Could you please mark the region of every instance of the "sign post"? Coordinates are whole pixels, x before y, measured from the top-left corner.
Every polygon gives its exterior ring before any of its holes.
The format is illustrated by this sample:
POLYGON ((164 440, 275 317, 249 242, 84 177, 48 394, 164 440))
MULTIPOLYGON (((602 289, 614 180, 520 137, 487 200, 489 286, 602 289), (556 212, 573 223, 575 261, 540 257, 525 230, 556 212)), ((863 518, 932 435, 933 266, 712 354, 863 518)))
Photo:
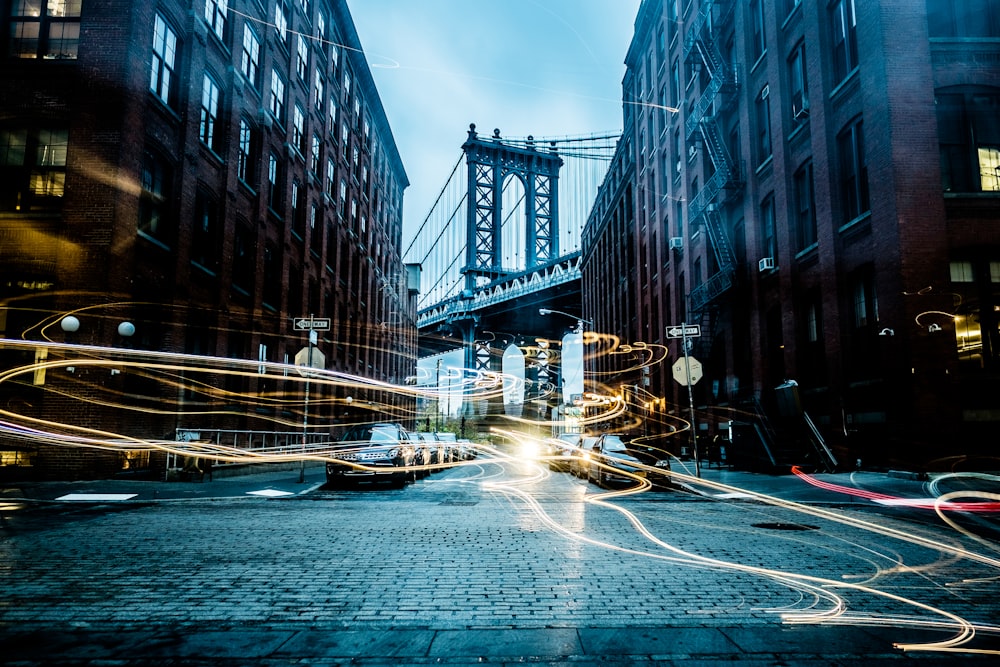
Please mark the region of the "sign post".
POLYGON ((692 385, 702 378, 701 364, 698 360, 690 357, 688 341, 689 337, 701 337, 700 325, 689 325, 682 323, 681 325, 667 328, 666 333, 668 338, 681 338, 684 355, 684 361, 683 366, 679 361, 674 367, 674 377, 676 381, 687 386, 688 391, 690 420, 691 442, 694 455, 696 477, 700 478, 700 456, 697 443, 697 427, 694 406, 692 385), (683 369, 683 376, 679 373, 683 369))
MULTIPOLYGON (((293 323, 294 329, 298 331, 309 331, 308 346, 299 352, 295 358, 296 365, 314 369, 314 349, 321 368, 325 367, 324 355, 315 348, 318 341, 318 330, 330 330, 330 318, 315 318, 311 315, 307 318, 296 318, 293 323)), ((304 470, 305 454, 307 446, 309 393, 310 389, 309 374, 304 372, 305 380, 302 441, 301 440, 302 454, 300 465, 299 483, 304 483, 304 470)))

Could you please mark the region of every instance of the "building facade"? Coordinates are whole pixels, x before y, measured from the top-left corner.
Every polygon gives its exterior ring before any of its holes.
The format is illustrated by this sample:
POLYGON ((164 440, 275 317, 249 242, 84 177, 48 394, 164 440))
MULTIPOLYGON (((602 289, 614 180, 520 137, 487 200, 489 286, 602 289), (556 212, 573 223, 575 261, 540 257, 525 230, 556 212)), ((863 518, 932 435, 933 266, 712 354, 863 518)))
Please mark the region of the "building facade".
MULTIPOLYGON (((408 180, 345 0, 165 0, 158 2, 66 0, 0 2, 0 100, 0 334, 7 338, 64 339, 58 319, 72 312, 80 326, 64 336, 77 342, 265 362, 291 362, 308 338, 293 326, 297 317, 329 318, 330 330, 317 332, 326 368, 374 381, 400 384, 415 371, 416 345, 413 305, 400 252, 403 196, 408 180), (132 324, 127 341, 116 327, 122 320, 132 324)), ((111 431, 138 438, 171 436, 175 428, 276 428, 257 419, 294 413, 250 400, 285 390, 253 376, 223 375, 211 381, 227 394, 149 386, 141 377, 86 379, 78 372, 74 389, 51 387, 66 374, 49 374, 48 383, 3 383, 0 391, 37 417, 49 420, 60 396, 93 394, 91 402, 76 400, 64 419, 93 424, 106 417, 98 406, 109 391, 148 407, 154 397, 169 404, 162 416, 151 410, 116 416, 111 431)), ((112 472, 121 461, 93 452, 51 451, 31 444, 36 472, 45 477, 71 459, 80 475, 112 472)), ((314 400, 335 400, 342 390, 314 387, 314 400)), ((23 352, 7 352, 7 366, 23 361, 23 352)), ((406 407, 389 394, 377 400, 389 406, 406 407)))
MULTIPOLYGON (((667 337, 666 328, 683 323, 701 325, 691 353, 703 363, 704 377, 694 388, 699 434, 710 435, 723 425, 788 412, 782 398, 792 395, 842 462, 921 465, 987 455, 1000 413, 998 302, 1000 294, 1000 179, 1000 3, 990 0, 954 1, 750 0, 746 1, 646 0, 640 8, 624 81, 625 124, 634 148, 635 325, 608 321, 609 329, 628 328, 631 340, 670 346, 668 361, 650 369, 650 391, 665 397, 679 415, 687 404, 686 389, 672 380, 669 365, 683 354, 678 340, 667 337)), ((585 278, 585 286, 618 277, 585 278)))

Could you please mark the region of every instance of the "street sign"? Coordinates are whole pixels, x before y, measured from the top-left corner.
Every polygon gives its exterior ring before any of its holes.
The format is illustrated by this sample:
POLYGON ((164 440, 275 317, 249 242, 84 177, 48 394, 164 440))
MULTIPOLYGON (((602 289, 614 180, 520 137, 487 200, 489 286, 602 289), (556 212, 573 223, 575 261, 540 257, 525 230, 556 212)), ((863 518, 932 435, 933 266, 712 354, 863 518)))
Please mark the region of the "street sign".
POLYGON ((325 354, 314 346, 308 346, 303 348, 295 355, 294 362, 296 366, 309 367, 320 369, 325 368, 325 354))
POLYGON ((323 318, 303 317, 303 318, 294 318, 293 327, 295 331, 308 331, 315 330, 328 331, 331 327, 331 322, 330 318, 323 318))
POLYGON ((700 325, 680 325, 667 328, 666 333, 668 338, 696 337, 700 337, 701 335, 700 325))
POLYGON ((672 368, 672 374, 674 379, 680 384, 686 386, 688 385, 688 363, 690 367, 690 377, 691 385, 695 384, 703 377, 703 370, 701 362, 693 357, 685 357, 677 360, 672 368))

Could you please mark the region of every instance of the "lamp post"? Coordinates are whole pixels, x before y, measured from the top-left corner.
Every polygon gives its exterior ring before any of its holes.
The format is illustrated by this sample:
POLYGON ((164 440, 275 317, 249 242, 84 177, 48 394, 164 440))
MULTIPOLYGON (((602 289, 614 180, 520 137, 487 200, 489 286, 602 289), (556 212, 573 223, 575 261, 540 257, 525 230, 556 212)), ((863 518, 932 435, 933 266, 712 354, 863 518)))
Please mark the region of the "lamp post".
POLYGON ((569 313, 557 310, 542 307, 538 311, 539 315, 545 316, 551 314, 558 314, 577 320, 578 324, 578 328, 582 329, 582 325, 585 324, 591 327, 594 326, 592 321, 583 318, 569 313))

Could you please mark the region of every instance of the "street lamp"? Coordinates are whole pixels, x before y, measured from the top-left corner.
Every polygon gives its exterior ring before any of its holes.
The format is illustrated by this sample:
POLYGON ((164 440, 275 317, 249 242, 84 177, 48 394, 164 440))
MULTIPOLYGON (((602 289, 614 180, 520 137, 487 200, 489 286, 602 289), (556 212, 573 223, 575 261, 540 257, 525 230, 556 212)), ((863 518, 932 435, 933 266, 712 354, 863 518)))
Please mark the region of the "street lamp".
POLYGON ((593 322, 569 313, 557 310, 542 307, 538 311, 539 315, 545 316, 551 314, 559 314, 577 320, 578 324, 582 328, 583 323, 593 328, 593 322))

